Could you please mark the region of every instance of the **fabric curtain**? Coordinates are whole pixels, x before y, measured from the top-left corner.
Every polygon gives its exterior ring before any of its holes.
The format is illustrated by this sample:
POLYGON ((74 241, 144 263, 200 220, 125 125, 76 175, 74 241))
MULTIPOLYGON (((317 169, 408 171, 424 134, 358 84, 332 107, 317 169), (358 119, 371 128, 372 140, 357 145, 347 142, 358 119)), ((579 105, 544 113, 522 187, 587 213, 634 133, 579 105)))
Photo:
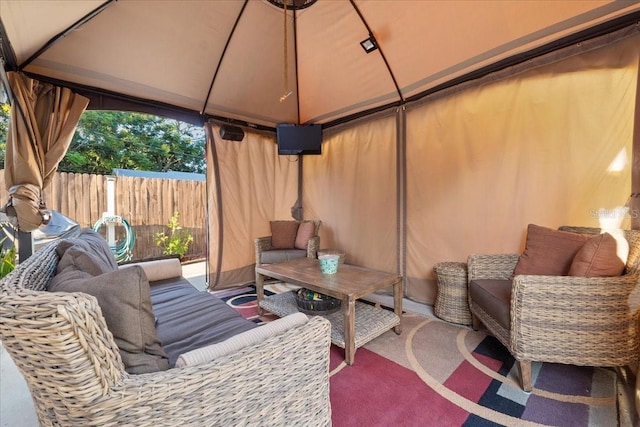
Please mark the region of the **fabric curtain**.
POLYGON ((222 288, 253 281, 255 277, 254 269, 255 259, 254 240, 259 237, 270 236, 270 220, 292 219, 291 210, 297 200, 297 183, 298 171, 297 158, 292 156, 278 156, 275 136, 245 129, 245 135, 242 141, 223 140, 219 135, 219 126, 207 122, 207 182, 209 238, 209 289, 222 288))
POLYGON ((474 253, 518 253, 523 249, 527 224, 531 223, 554 228, 563 225, 599 226, 612 217, 628 228, 629 216, 618 217, 631 192, 632 151, 640 37, 634 36, 611 45, 583 53, 503 79, 450 94, 407 111, 407 250, 406 293, 410 298, 427 303, 434 303, 437 287, 432 267, 439 261, 466 261, 468 255, 474 253))
POLYGON ((396 117, 387 115, 371 121, 367 120, 334 134, 325 132, 321 156, 305 156, 303 164, 303 210, 305 219, 317 218, 323 221, 319 232, 321 248, 339 250, 345 253, 345 262, 370 268, 391 272, 398 272, 398 234, 396 142, 396 117))
POLYGON ((9 198, 6 206, 7 214, 15 217, 18 229, 27 232, 37 229, 46 219, 46 210, 41 192, 48 185, 70 144, 80 117, 90 101, 66 88, 58 87, 29 78, 22 73, 10 72, 8 78, 12 97, 11 116, 7 138, 7 145, 5 161, 5 177, 9 198))

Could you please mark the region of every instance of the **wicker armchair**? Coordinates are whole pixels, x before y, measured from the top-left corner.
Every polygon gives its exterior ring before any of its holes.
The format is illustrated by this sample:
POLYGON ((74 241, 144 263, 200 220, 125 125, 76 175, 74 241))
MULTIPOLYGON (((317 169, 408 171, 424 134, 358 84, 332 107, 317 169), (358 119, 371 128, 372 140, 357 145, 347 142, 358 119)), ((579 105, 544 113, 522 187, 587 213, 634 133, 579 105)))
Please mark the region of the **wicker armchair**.
POLYGON ((314 236, 307 242, 306 254, 301 250, 282 250, 278 249, 274 250, 272 247, 271 235, 254 239, 256 266, 260 266, 262 263, 267 264, 272 262, 264 262, 265 253, 270 251, 273 252, 277 251, 281 253, 273 258, 278 260, 278 262, 301 257, 316 258, 319 249, 320 241, 318 234, 321 224, 321 220, 314 220, 315 228, 314 236))
POLYGON ((55 272, 58 260, 53 243, 38 251, 0 282, 0 339, 26 380, 33 399, 40 424, 44 426, 105 426, 134 425, 138 426, 189 425, 330 425, 329 376, 330 323, 319 317, 311 318, 306 324, 214 361, 195 366, 139 375, 130 375, 124 369, 119 352, 95 298, 83 293, 57 293, 45 291, 48 281, 55 272))
MULTIPOLYGON (((640 230, 625 230, 624 234, 629 244, 629 254, 624 275, 616 277, 583 278, 585 277, 518 275, 513 278, 509 311, 510 315, 510 328, 505 328, 494 313, 488 312, 469 294, 469 302, 473 320, 473 327, 477 330, 481 322, 510 352, 518 362, 523 390, 528 391, 532 390, 531 361, 587 366, 615 367, 628 365, 638 360, 640 348, 640 338, 638 327, 640 304, 639 268, 640 260, 640 230)), ((471 255, 468 259, 468 282, 479 279, 509 279, 515 268, 519 254, 503 254, 499 255, 471 255)), ((560 230, 596 235, 601 229, 564 226, 560 230)))

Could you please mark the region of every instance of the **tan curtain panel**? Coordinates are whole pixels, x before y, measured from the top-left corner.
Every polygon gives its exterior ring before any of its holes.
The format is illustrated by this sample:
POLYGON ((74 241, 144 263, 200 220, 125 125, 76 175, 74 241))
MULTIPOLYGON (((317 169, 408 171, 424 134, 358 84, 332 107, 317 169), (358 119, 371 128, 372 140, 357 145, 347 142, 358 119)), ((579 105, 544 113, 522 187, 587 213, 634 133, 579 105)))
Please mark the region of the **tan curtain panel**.
POLYGON ((321 156, 305 156, 303 164, 303 197, 304 215, 306 219, 316 218, 323 221, 319 234, 321 248, 342 250, 345 254, 345 261, 349 263, 390 272, 397 272, 398 244, 396 158, 396 135, 395 116, 365 122, 331 135, 325 135, 321 156))
MULTIPOLYGON (((601 220, 621 216, 612 209, 624 206, 631 192, 631 160, 640 37, 635 36, 609 46, 584 53, 498 81, 473 88, 432 101, 407 112, 407 225, 406 294, 416 300, 429 303, 434 302, 437 288, 432 266, 439 261, 465 261, 470 253, 518 252, 523 249, 526 227, 530 223, 551 227, 565 224, 599 226, 601 220)), ((622 215, 623 226, 628 225, 629 217, 622 215)))
POLYGON ((78 122, 89 101, 86 97, 75 94, 70 89, 58 87, 29 78, 22 73, 10 72, 8 78, 13 99, 7 141, 5 164, 5 178, 10 200, 5 208, 10 216, 16 216, 17 226, 22 231, 29 232, 39 227, 43 223, 45 207, 42 196, 42 189, 46 188, 70 144, 78 122))
POLYGON ((269 221, 279 219, 291 219, 291 209, 297 198, 297 163, 285 156, 278 156, 274 134, 263 134, 246 130, 243 141, 234 141, 222 140, 219 135, 219 126, 210 123, 205 125, 207 129, 208 170, 207 178, 209 239, 209 288, 221 288, 254 281, 255 252, 253 243, 255 238, 271 235, 269 221))

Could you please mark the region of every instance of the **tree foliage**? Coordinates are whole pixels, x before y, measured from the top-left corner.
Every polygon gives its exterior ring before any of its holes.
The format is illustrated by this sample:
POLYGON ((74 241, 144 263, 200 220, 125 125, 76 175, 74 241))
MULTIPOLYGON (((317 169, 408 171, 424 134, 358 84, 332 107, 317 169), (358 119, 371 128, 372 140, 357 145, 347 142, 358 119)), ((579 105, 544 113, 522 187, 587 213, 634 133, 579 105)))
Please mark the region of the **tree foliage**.
MULTIPOLYGON (((111 174, 114 168, 118 168, 151 171, 175 171, 205 173, 206 163, 204 156, 205 142, 204 132, 202 128, 179 121, 146 114, 126 112, 100 111, 84 111, 66 155, 59 165, 58 171, 63 172, 98 174, 111 174)), ((9 106, 5 103, 0 105, 0 161, 4 164, 9 113, 9 106)))
POLYGON ((80 173, 109 174, 115 168, 119 168, 152 171, 176 171, 204 173, 205 169, 204 148, 204 134, 201 128, 178 121, 145 114, 120 112, 86 111, 81 118, 67 154, 59 166, 59 171, 80 173))

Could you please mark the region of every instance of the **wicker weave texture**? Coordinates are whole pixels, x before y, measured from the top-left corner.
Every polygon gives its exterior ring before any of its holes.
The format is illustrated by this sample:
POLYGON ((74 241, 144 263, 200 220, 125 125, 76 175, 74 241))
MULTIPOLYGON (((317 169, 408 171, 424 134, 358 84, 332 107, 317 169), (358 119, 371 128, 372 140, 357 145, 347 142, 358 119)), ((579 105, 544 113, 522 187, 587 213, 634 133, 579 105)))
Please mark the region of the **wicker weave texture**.
MULTIPOLYGON (((400 318, 392 311, 383 309, 358 301, 355 304, 355 336, 354 338, 355 348, 359 348, 368 342, 376 338, 385 332, 400 324, 400 318)), ((267 297, 261 302, 260 306, 265 309, 278 316, 283 317, 298 311, 294 295, 290 292, 285 292, 267 297)), ((337 312, 324 316, 331 324, 331 342, 340 347, 345 349, 344 328, 344 315, 342 311, 337 312)))
POLYGON ((330 324, 323 318, 313 318, 306 324, 270 338, 257 345, 249 346, 232 355, 196 366, 140 375, 129 375, 124 370, 117 347, 107 327, 95 298, 84 293, 53 293, 31 289, 44 289, 55 270, 55 246, 45 246, 0 282, 0 339, 26 380, 34 401, 40 424, 44 426, 116 426, 125 425, 148 426, 180 425, 199 426, 227 425, 260 426, 308 425, 327 426, 331 424, 331 411, 329 397, 329 368, 330 324))
MULTIPOLYGON (((257 266, 261 265, 261 253, 272 249, 272 245, 271 236, 265 236, 254 239, 254 243, 255 257, 257 266)), ((322 223, 320 220, 314 220, 315 228, 314 237, 310 238, 307 244, 307 258, 317 258, 317 253, 320 248, 320 240, 318 234, 320 227, 322 223)))
POLYGON ((434 271, 436 275, 438 283, 438 288, 436 300, 434 307, 434 314, 440 318, 449 322, 465 325, 470 325, 472 322, 471 314, 469 309, 467 285, 467 264, 460 262, 441 262, 434 265, 434 271))
MULTIPOLYGON (((640 336, 638 330, 638 322, 640 318, 640 273, 638 269, 640 257, 640 230, 624 230, 630 249, 625 275, 616 277, 586 278, 582 277, 521 275, 514 277, 510 307, 511 329, 506 331, 488 314, 470 300, 471 312, 507 347, 517 360, 559 363, 588 366, 600 366, 607 367, 622 366, 636 362, 640 353, 640 336)), ((518 254, 498 255, 471 255, 468 260, 469 280, 490 278, 507 279, 513 272, 518 258, 518 254)), ((596 235, 601 230, 594 228, 564 226, 562 230, 596 235)))

